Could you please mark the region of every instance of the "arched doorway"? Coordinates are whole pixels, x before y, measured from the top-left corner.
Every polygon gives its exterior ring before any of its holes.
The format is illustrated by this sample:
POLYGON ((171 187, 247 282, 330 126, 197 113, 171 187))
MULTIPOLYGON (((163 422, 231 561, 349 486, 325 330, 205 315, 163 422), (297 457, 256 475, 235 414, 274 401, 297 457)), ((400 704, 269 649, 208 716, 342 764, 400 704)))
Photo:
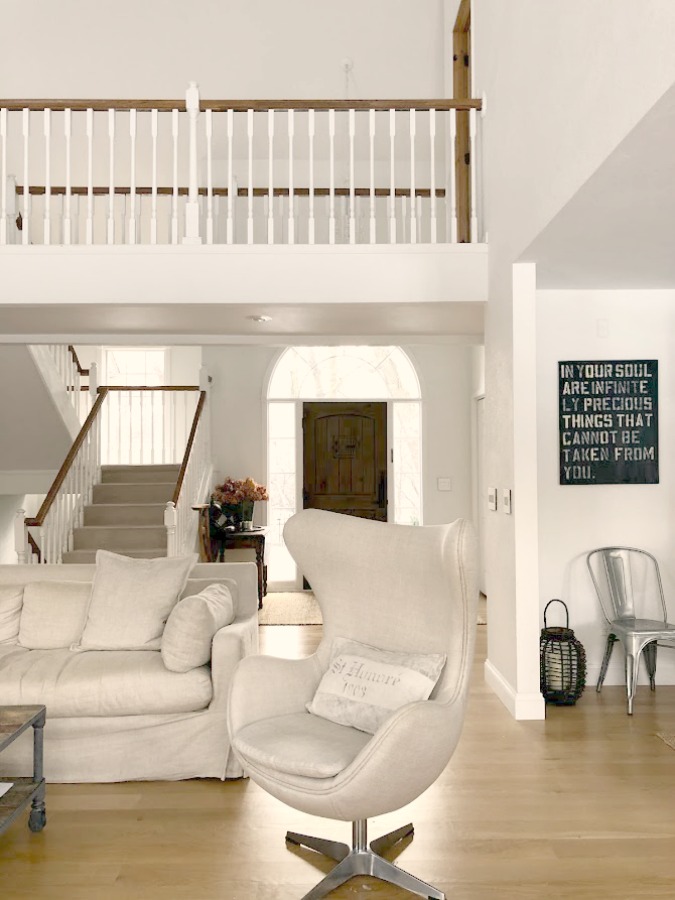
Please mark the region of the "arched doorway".
POLYGON ((307 401, 383 401, 387 404, 388 520, 400 523, 419 525, 422 521, 421 461, 421 395, 418 377, 410 359, 400 347, 390 346, 289 347, 281 353, 271 373, 267 394, 268 473, 267 483, 270 495, 268 506, 268 565, 270 588, 278 590, 287 590, 299 587, 298 573, 283 543, 282 533, 284 522, 302 506, 302 421, 303 403, 307 401))

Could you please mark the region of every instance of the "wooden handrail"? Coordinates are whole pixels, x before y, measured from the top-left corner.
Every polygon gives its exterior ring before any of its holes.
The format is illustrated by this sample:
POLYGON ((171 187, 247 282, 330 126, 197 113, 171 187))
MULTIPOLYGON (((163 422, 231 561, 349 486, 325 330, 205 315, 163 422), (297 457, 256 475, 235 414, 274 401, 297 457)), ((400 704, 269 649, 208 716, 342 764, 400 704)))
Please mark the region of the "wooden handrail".
POLYGON ((179 385, 143 386, 134 386, 130 385, 116 386, 109 385, 102 386, 97 389, 99 393, 103 392, 124 391, 164 391, 168 392, 191 391, 200 391, 199 386, 189 385, 179 385))
POLYGON ((196 409, 182 462, 172 500, 176 506, 179 499, 182 486, 192 450, 198 425, 206 402, 206 391, 201 391, 199 400, 196 409))
MULTIPOLYGON (((32 185, 28 188, 30 196, 40 196, 46 193, 46 187, 41 185, 32 185)), ((92 188, 92 194, 98 196, 109 196, 110 187, 98 186, 92 188)), ((229 192, 227 187, 214 187, 211 192, 213 196, 227 197, 229 192)), ((89 192, 87 187, 77 186, 70 188, 70 194, 86 196, 89 192)), ((67 189, 63 186, 50 186, 49 195, 66 195, 67 189)), ((292 195, 301 197, 310 195, 310 188, 294 187, 292 195)), ((269 188, 261 187, 252 190, 254 197, 269 197, 269 188)), ((373 193, 377 197, 391 197, 390 188, 375 188, 373 193)), ((135 195, 151 195, 154 190, 150 187, 137 187, 133 190, 135 195)), ((335 187, 332 192, 336 196, 350 196, 351 188, 335 187)), ((116 186, 113 193, 117 195, 129 195, 132 189, 127 186, 116 186)), ((173 196, 173 187, 157 187, 157 194, 161 196, 173 196)), ((312 193, 316 197, 330 196, 330 188, 315 188, 312 193)), ((431 193, 430 188, 415 188, 415 197, 430 197, 431 193)), ((275 187, 272 192, 275 197, 289 195, 289 188, 275 187)), ((370 197, 370 188, 353 188, 356 196, 370 197)), ((398 197, 404 196, 410 197, 410 188, 396 188, 394 194, 398 197)), ((236 196, 247 197, 249 193, 248 187, 238 187, 236 196)), ((435 196, 442 199, 446 193, 444 188, 435 188, 435 196)), ((187 196, 189 192, 187 187, 179 187, 177 192, 179 196, 187 196)), ((23 185, 17 185, 16 190, 17 195, 23 195, 24 191, 23 185)), ((198 189, 199 195, 206 196, 209 192, 203 187, 198 189)))
POLYGON ((72 360, 77 370, 79 375, 83 375, 87 376, 90 374, 90 370, 88 368, 86 369, 81 366, 77 353, 73 345, 68 345, 68 349, 71 355, 72 360))
POLYGON ((99 394, 71 447, 44 500, 35 518, 25 519, 25 524, 29 526, 41 526, 58 493, 64 482, 79 450, 88 434, 99 411, 107 395, 108 389, 104 387, 99 389, 99 394))
MULTIPOLYGON (((200 99, 200 110, 210 109, 217 112, 232 110, 236 111, 296 110, 351 110, 387 110, 394 109, 399 111, 436 109, 440 111, 482 109, 482 101, 478 99, 463 99, 436 98, 432 99, 304 99, 212 100, 200 99)), ((104 111, 111 109, 123 111, 136 110, 186 110, 185 100, 80 99, 0 99, 0 107, 12 112, 25 110, 40 111, 47 109, 61 111, 66 109, 104 111)))

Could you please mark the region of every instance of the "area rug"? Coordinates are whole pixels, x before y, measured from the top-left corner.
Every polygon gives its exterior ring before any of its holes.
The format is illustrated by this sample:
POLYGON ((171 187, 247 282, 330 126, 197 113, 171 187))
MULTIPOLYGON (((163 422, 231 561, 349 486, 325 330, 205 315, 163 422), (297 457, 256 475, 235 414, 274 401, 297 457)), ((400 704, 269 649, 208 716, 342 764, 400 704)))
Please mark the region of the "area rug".
POLYGON ((301 591, 299 592, 273 592, 266 595, 263 602, 263 608, 259 612, 259 625, 301 625, 322 624, 322 618, 318 604, 311 591, 301 591))
POLYGON ((655 734, 659 738, 665 743, 672 749, 675 749, 675 733, 666 733, 660 732, 655 734))

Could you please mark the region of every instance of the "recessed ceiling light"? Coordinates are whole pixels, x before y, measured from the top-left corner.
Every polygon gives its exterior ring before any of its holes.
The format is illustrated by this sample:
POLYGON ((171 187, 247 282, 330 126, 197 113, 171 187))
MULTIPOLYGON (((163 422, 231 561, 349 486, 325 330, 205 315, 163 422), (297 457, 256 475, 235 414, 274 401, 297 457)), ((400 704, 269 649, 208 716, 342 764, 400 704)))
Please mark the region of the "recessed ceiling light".
POLYGON ((272 317, 265 315, 251 315, 246 318, 259 324, 266 323, 272 320, 272 317))

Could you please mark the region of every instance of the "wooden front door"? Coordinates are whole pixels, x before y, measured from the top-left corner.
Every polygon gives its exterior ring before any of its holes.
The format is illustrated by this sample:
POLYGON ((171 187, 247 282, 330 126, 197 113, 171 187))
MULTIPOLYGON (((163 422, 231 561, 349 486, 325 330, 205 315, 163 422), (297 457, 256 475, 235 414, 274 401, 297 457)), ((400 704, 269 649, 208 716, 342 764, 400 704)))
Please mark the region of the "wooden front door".
POLYGON ((303 508, 318 508, 383 521, 387 521, 387 402, 341 402, 307 402, 303 404, 303 508))

